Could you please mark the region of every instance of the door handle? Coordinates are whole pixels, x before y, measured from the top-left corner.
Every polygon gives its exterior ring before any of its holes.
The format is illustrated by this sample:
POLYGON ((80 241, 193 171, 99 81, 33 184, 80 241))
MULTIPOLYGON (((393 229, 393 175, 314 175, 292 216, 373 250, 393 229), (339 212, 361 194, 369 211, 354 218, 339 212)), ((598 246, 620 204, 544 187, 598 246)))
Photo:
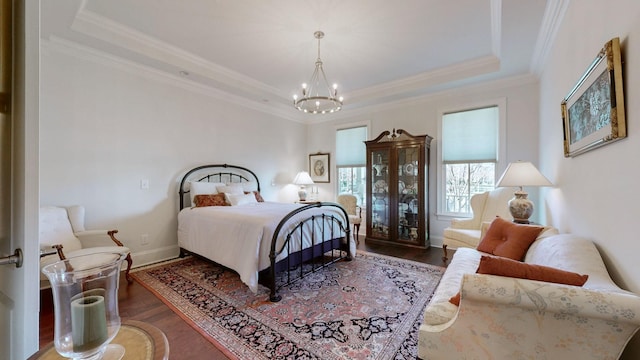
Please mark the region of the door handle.
POLYGON ((13 255, 6 256, 4 257, 0 257, 0 265, 15 264, 16 268, 20 268, 22 266, 23 262, 23 257, 22 250, 19 248, 15 250, 13 255))

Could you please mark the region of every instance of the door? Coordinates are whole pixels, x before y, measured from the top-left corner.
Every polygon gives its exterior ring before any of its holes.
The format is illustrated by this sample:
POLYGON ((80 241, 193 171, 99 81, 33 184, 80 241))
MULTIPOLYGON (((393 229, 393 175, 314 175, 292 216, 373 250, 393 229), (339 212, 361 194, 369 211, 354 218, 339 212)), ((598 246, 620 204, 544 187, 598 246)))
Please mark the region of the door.
POLYGON ((0 265, 0 358, 10 360, 23 360, 38 350, 39 271, 38 226, 38 109, 39 47, 39 1, 27 1, 0 0, 0 94, 0 149, 1 162, 0 169, 0 257, 12 256, 17 249, 22 249, 23 263, 21 267, 10 264, 0 265))

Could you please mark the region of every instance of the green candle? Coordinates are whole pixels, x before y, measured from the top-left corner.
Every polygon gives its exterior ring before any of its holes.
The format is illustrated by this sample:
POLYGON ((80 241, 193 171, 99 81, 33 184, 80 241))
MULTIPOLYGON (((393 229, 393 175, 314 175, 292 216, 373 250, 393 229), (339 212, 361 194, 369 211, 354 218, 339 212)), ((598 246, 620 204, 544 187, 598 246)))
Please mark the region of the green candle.
POLYGON ((79 298, 72 301, 71 306, 72 338, 74 352, 82 352, 90 350, 100 346, 108 339, 107 330, 104 297, 97 295, 92 295, 79 298))

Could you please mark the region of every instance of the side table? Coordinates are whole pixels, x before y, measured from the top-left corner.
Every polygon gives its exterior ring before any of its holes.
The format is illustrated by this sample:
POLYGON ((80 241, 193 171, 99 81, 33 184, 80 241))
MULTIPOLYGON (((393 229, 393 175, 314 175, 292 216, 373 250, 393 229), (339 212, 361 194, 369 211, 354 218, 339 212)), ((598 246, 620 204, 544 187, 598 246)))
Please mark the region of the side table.
MULTIPOLYGON (((169 360, 169 346, 168 341, 165 335, 161 330, 154 326, 140 321, 132 320, 127 320, 122 322, 120 329, 118 333, 111 343, 121 345, 126 349, 122 360, 169 360)), ((68 359, 59 355, 52 342, 33 355, 27 360, 64 360, 68 359)))

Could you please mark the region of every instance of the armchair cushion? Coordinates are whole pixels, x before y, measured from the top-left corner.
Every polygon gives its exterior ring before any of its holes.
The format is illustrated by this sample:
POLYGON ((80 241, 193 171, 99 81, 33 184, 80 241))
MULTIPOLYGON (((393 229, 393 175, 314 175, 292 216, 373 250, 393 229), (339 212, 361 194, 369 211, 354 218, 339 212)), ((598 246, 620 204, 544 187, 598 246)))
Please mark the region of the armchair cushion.
MULTIPOLYGON (((121 242, 115 238, 114 234, 118 232, 117 230, 85 230, 84 221, 85 210, 83 206, 78 205, 66 208, 54 206, 41 206, 39 213, 39 241, 41 252, 40 267, 59 261, 60 257, 49 250, 55 245, 62 245, 60 255, 69 258, 99 252, 113 252, 126 254, 127 266, 126 275, 128 282, 132 281, 129 274, 132 262, 129 248, 122 246, 121 242)), ((41 273, 41 287, 48 284, 45 276, 41 273)))
POLYGON ((510 218, 508 206, 508 202, 513 196, 513 191, 509 188, 497 188, 493 190, 473 195, 470 200, 470 204, 472 212, 472 218, 452 219, 450 227, 444 229, 443 245, 450 246, 454 248, 465 247, 476 248, 482 238, 481 229, 483 223, 493 221, 497 215, 504 218, 510 218))
POLYGON ((62 245, 66 252, 69 252, 81 249, 82 245, 80 241, 74 234, 66 209, 61 207, 46 206, 40 208, 39 217, 39 242, 42 247, 50 247, 58 244, 62 245))

